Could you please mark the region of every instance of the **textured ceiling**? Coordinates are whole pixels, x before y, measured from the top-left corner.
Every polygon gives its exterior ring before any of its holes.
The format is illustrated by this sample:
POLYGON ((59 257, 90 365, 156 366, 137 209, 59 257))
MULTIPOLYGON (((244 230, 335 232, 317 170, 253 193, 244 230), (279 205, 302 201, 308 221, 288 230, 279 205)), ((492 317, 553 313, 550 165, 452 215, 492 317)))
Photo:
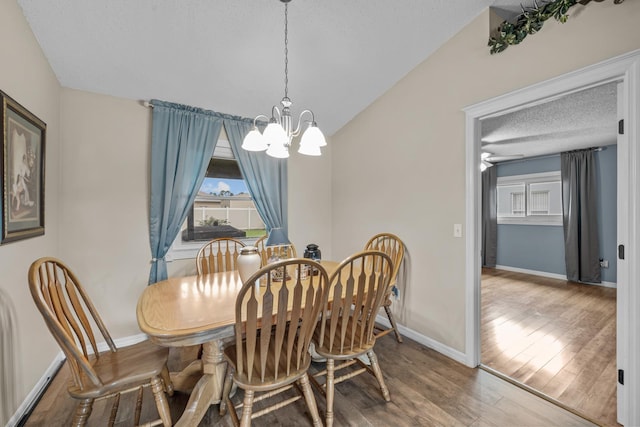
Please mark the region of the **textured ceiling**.
MULTIPOLYGON (((144 100, 155 98, 248 117, 270 113, 271 106, 279 102, 284 93, 284 4, 277 0, 17 0, 61 84, 66 87, 131 99, 144 100)), ((348 0, 294 0, 289 5, 289 96, 292 100, 294 114, 304 109, 313 109, 319 126, 330 136, 392 86, 486 8, 494 4, 502 8, 520 9, 520 0, 348 0)))
POLYGON ((493 153, 495 157, 517 155, 522 155, 527 157, 544 155, 582 148, 594 147, 615 144, 617 139, 617 84, 614 82, 562 96, 551 101, 483 120, 481 124, 482 151, 493 153))

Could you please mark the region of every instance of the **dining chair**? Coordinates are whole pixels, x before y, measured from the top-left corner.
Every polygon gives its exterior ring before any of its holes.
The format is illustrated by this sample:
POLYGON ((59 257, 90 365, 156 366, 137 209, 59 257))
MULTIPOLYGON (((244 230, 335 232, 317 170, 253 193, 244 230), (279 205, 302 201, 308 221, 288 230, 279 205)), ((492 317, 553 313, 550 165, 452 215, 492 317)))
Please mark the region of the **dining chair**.
POLYGON ((198 275, 220 272, 237 270, 237 259, 241 250, 245 245, 242 241, 227 237, 223 237, 213 239, 200 248, 196 256, 197 272, 198 275))
POLYGON ((323 303, 328 282, 327 272, 322 265, 310 259, 298 258, 283 260, 263 267, 248 279, 237 296, 235 311, 235 344, 223 349, 227 363, 227 370, 219 414, 224 415, 228 409, 235 426, 249 426, 252 419, 274 411, 304 397, 314 426, 323 426, 309 380, 308 371, 311 361, 309 346, 323 303), (294 397, 283 396, 274 403, 254 413, 253 403, 267 399, 294 388, 298 392, 294 397), (233 383, 244 392, 243 402, 236 407, 230 402, 229 394, 233 383), (281 270, 277 275, 285 278, 287 271, 291 279, 284 281, 272 280, 274 270, 281 270), (313 268, 320 270, 318 275, 307 274, 313 268), (242 414, 238 418, 239 408, 242 414))
POLYGON ((382 305, 389 320, 391 326, 388 328, 383 328, 376 326, 375 332, 378 337, 383 336, 393 331, 398 342, 402 343, 403 341, 396 324, 395 319, 391 310, 392 297, 396 291, 397 281, 398 274, 404 257, 404 244, 398 236, 390 233, 379 233, 370 238, 363 249, 368 250, 378 250, 388 254, 392 261, 393 267, 390 285, 387 291, 382 305))
POLYGON ((292 243, 286 245, 270 246, 266 246, 268 235, 264 235, 257 240, 255 244, 262 259, 262 266, 266 266, 269 262, 270 259, 277 259, 279 260, 293 258, 297 258, 297 252, 294 244, 292 243))
POLYGON ((335 385, 365 372, 372 374, 376 379, 385 401, 390 401, 390 395, 382 374, 374 349, 376 338, 374 329, 377 313, 386 295, 393 269, 391 257, 379 251, 362 251, 342 261, 330 278, 330 291, 326 294, 320 321, 315 331, 313 339, 315 350, 321 357, 326 358, 326 368, 310 377, 310 382, 326 396, 326 426, 331 427, 334 421, 334 408, 335 385), (360 359, 366 355, 370 363, 365 363, 360 359), (340 377, 334 376, 343 369, 347 369, 340 377))
POLYGON ((136 391, 137 395, 134 417, 135 426, 139 424, 143 397, 143 388, 148 387, 152 390, 159 418, 146 425, 171 425, 171 414, 165 393, 172 395, 173 391, 167 367, 169 349, 156 346, 147 340, 127 347, 116 347, 105 325, 85 290, 73 272, 60 259, 45 257, 32 262, 28 274, 29 287, 34 301, 50 331, 65 355, 72 377, 68 387, 68 392, 72 398, 79 400, 72 422, 72 426, 84 426, 91 413, 94 401, 101 399, 114 398, 108 425, 112 426, 116 418, 121 394, 136 391), (101 335, 109 349, 100 353, 96 340, 101 335))

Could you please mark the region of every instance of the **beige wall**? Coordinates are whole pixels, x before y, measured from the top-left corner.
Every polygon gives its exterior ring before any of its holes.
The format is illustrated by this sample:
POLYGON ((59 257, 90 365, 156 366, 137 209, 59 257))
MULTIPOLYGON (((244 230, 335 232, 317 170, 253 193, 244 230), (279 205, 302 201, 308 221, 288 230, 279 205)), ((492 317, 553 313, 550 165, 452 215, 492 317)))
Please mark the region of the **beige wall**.
POLYGON ((82 281, 115 338, 140 333, 135 320, 135 309, 137 298, 147 282, 151 256, 148 237, 148 207, 150 128, 151 110, 137 102, 63 88, 61 100, 61 116, 63 168, 61 174, 60 251, 66 261, 82 281))
POLYGON ((453 223, 465 223, 465 126, 463 108, 473 104, 583 67, 626 52, 640 48, 640 1, 629 1, 617 6, 611 1, 573 7, 567 24, 548 21, 541 32, 499 54, 491 56, 487 44, 489 11, 484 12, 336 134, 333 138, 333 245, 335 257, 341 257, 360 248, 369 235, 385 230, 396 233, 405 241, 410 259, 410 278, 399 315, 402 324, 457 351, 465 351, 465 255, 464 238, 453 238, 453 223))
MULTIPOLYGON (((46 139, 45 200, 45 235, 0 246, 0 295, 8 298, 16 313, 12 333, 16 339, 14 348, 1 348, 2 353, 13 351, 16 362, 14 373, 1 372, 0 380, 8 382, 10 374, 15 376, 15 401, 19 406, 52 361, 58 350, 32 300, 26 279, 29 266, 34 259, 46 255, 58 255, 58 199, 60 174, 59 105, 60 87, 25 19, 15 0, 0 0, 0 9, 0 89, 6 93, 47 124, 46 139)), ((4 425, 6 421, 0 412, 0 425, 4 425)), ((11 416, 17 408, 8 408, 11 416)), ((8 396, 0 396, 4 402, 8 396)), ((4 334, 7 330, 0 330, 4 334)))
MULTIPOLYGON (((464 223, 464 122, 463 107, 640 47, 640 1, 628 1, 617 7, 609 1, 572 9, 572 18, 563 26, 550 21, 540 34, 529 37, 523 44, 491 57, 486 46, 488 12, 481 15, 332 138, 322 158, 309 158, 293 153, 289 161, 289 235, 300 251, 309 242, 319 243, 325 259, 338 259, 360 249, 370 235, 385 229, 404 238, 411 260, 411 279, 400 318, 408 327, 455 349, 464 350, 464 239, 452 238, 453 223, 464 223)), ((133 101, 67 89, 61 90, 15 0, 1 0, 0 5, 0 87, 47 123, 46 236, 0 246, 0 286, 11 298, 17 312, 15 332, 20 338, 15 350, 20 357, 16 368, 18 404, 23 400, 58 352, 28 294, 26 276, 29 264, 40 255, 56 255, 66 260, 82 279, 116 339, 139 333, 135 317, 135 303, 147 280, 149 270, 148 213, 150 110, 133 101)), ((192 270, 193 260, 169 263, 170 275, 183 274, 192 270)))

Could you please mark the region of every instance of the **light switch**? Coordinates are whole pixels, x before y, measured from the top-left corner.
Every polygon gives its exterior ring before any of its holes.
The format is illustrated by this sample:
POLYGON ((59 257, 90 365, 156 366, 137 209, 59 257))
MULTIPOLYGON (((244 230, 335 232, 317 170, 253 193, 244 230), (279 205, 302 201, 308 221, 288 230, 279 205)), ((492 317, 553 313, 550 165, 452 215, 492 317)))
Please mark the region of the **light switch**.
POLYGON ((462 224, 454 224, 454 237, 458 237, 458 238, 462 237, 462 224))

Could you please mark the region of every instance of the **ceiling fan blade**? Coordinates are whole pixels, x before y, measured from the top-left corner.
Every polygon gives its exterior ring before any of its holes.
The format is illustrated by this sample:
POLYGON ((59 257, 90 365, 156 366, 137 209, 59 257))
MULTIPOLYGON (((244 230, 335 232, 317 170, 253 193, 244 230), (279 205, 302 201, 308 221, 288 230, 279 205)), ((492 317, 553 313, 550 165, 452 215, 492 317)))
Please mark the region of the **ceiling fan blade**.
POLYGON ((486 161, 493 162, 498 162, 510 160, 520 159, 524 157, 524 155, 522 154, 515 154, 513 155, 491 155, 485 158, 486 161))

